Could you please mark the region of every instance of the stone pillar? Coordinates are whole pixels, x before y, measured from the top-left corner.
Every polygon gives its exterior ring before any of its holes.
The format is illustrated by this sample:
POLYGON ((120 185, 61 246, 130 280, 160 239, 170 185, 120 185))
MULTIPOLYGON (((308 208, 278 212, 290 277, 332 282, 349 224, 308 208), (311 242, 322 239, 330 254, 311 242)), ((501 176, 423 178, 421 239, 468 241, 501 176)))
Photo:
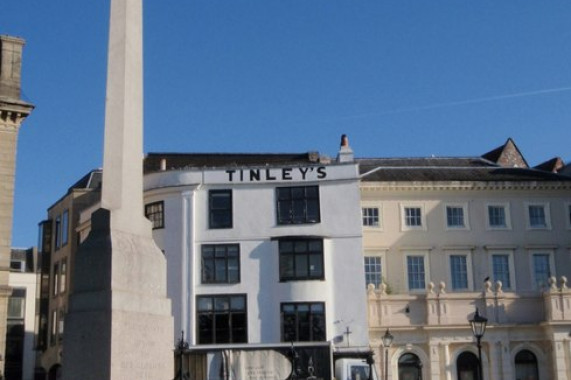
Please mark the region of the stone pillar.
POLYGON ((568 376, 568 372, 566 359, 565 355, 567 351, 565 345, 567 344, 564 340, 560 339, 552 339, 552 350, 553 370, 554 374, 553 378, 560 380, 571 380, 568 376))
POLYGON ((502 362, 501 341, 489 341, 489 358, 488 362, 489 364, 489 368, 487 372, 490 374, 490 379, 499 379, 497 380, 506 379, 511 379, 505 375, 502 371, 502 362))
MULTIPOLYGON (((444 367, 446 368, 444 380, 452 380, 452 371, 450 370, 451 366, 451 362, 449 344, 443 344, 442 350, 443 348, 444 367)), ((456 374, 453 375, 456 376, 456 374)))
POLYGON ((510 349, 509 344, 509 339, 505 339, 500 342, 500 350, 501 364, 500 373, 502 373, 504 379, 513 379, 514 375, 513 371, 514 369, 514 365, 512 362, 510 349))
POLYGON ((429 345, 430 369, 430 380, 441 380, 441 371, 440 348, 440 344, 438 343, 431 342, 429 345))
POLYGON ((142 0, 111 0, 103 175, 101 202, 102 207, 92 214, 90 234, 78 249, 73 276, 73 292, 70 296, 63 350, 62 372, 64 380, 113 380, 136 379, 168 380, 174 378, 174 335, 170 301, 167 296, 166 258, 153 241, 151 223, 143 216, 143 176, 142 167, 143 153, 142 136, 143 132, 142 41, 142 0))
POLYGON ((24 40, 10 36, 0 35, 0 371, 3 376, 6 340, 7 300, 11 294, 11 290, 8 285, 10 262, 13 209, 16 152, 19 129, 24 119, 31 113, 33 106, 20 99, 21 89, 21 65, 24 40))

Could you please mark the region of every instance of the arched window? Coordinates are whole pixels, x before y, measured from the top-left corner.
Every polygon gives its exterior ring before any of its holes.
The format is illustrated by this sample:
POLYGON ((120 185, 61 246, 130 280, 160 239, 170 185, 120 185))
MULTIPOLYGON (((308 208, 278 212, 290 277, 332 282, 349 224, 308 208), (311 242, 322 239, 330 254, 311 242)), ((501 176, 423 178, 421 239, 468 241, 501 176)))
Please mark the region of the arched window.
POLYGON ((399 380, 422 380, 422 363, 417 355, 410 353, 406 353, 399 357, 398 366, 399 380))
POLYGON ((459 355, 456 362, 457 370, 457 376, 458 380, 475 380, 479 379, 478 373, 479 369, 478 362, 478 357, 474 354, 470 352, 464 352, 459 355))
POLYGON ((527 350, 521 350, 515 357, 515 364, 516 380, 539 380, 537 358, 531 351, 527 350))

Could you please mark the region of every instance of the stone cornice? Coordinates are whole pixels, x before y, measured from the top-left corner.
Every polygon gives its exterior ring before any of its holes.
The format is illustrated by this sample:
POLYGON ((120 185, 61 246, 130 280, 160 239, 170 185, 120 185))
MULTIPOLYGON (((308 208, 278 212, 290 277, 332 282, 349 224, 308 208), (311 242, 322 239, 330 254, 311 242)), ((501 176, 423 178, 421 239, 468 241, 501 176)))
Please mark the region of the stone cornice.
POLYGON ((467 191, 514 190, 571 190, 571 178, 567 181, 495 181, 491 182, 483 181, 405 181, 375 182, 361 182, 360 187, 363 192, 373 191, 433 191, 452 190, 457 191, 462 190, 467 191))
POLYGON ((0 130, 8 130, 17 131, 23 121, 31 112, 34 108, 34 105, 25 102, 19 101, 9 100, 0 98, 0 130))

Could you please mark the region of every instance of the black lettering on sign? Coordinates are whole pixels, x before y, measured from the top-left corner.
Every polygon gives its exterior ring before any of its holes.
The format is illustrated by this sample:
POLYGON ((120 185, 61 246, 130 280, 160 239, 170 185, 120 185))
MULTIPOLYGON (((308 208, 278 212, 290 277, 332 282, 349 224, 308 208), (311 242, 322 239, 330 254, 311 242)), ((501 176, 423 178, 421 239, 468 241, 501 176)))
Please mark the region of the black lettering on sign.
POLYGON ((282 179, 285 180, 290 180, 292 179, 291 174, 292 168, 282 168, 282 179))

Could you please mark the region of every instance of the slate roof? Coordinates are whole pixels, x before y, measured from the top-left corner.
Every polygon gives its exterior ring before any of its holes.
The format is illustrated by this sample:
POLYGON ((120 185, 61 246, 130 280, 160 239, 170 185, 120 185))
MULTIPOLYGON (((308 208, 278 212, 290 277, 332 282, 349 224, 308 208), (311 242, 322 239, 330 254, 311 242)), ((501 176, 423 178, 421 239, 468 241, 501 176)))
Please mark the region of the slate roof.
POLYGON ((74 184, 68 189, 68 193, 75 189, 96 189, 101 187, 102 177, 102 169, 96 169, 92 170, 74 184))
POLYGON ((194 168, 210 168, 240 166, 262 166, 314 164, 320 162, 320 155, 316 152, 310 152, 306 153, 281 154, 261 153, 149 153, 144 160, 144 174, 160 171, 161 160, 166 159, 166 170, 172 170, 194 168))
POLYGON ((526 168, 502 167, 481 157, 453 158, 432 157, 428 158, 385 158, 357 159, 360 165, 360 172, 363 181, 485 181, 571 181, 571 177, 541 170, 526 168))

